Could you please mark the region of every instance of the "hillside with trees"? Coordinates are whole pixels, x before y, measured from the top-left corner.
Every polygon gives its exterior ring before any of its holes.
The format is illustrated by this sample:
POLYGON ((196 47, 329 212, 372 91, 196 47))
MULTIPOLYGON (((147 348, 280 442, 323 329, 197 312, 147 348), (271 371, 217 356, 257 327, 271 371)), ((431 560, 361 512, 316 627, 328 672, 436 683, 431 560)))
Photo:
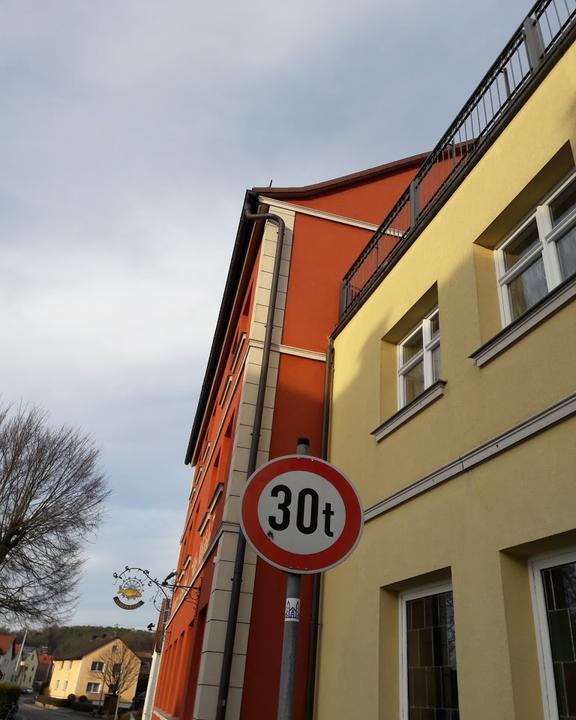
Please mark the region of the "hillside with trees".
MULTIPOLYGON (((26 645, 34 647, 46 646, 50 654, 57 656, 72 656, 90 645, 116 637, 120 638, 135 652, 151 652, 154 638, 154 633, 148 631, 112 626, 52 626, 41 629, 29 630, 26 637, 26 645)), ((23 638, 23 633, 0 627, 0 633, 16 634, 20 643, 23 638)))

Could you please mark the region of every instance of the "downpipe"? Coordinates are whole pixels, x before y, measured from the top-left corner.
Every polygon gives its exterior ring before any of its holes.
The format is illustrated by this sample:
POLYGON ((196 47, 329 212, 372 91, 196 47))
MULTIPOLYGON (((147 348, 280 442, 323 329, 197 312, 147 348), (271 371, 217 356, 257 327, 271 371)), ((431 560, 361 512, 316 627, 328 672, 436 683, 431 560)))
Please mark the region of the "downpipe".
MULTIPOLYGON (((244 218, 253 221, 268 220, 276 224, 278 229, 276 254, 273 270, 263 349, 261 370, 258 387, 248 463, 247 478, 255 471, 260 437, 273 331, 273 324, 276 307, 279 279, 285 233, 285 222, 280 216, 270 213, 252 213, 246 203, 244 210, 244 218)), ((243 533, 239 531, 233 572, 230 603, 227 624, 215 720, 225 720, 237 623, 246 545, 243 533)))

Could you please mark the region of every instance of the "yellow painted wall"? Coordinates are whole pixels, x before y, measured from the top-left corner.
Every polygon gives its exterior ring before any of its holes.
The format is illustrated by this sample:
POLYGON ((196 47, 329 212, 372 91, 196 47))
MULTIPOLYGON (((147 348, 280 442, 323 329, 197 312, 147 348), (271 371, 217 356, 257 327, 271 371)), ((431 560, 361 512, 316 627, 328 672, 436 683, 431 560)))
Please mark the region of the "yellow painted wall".
MULTIPOLYGON (((476 243, 491 245, 498 239, 492 229, 513 229, 506 208, 520 207, 539 174, 567 142, 576 151, 576 45, 560 60, 463 183, 336 339, 329 459, 355 482, 367 508, 576 391, 576 302, 566 306, 481 369, 468 356, 501 329, 492 253, 476 243), (396 410, 395 355, 383 342, 410 309, 436 282, 441 326, 441 378, 447 382, 443 396, 379 443, 369 434, 396 410)), ((357 551, 344 564, 326 574, 323 590, 318 689, 318 719, 396 720, 398 716, 398 592, 416 579, 453 577, 461 719, 466 720, 542 720, 542 706, 524 545, 538 540, 531 553, 547 547, 551 537, 575 531, 576 420, 569 420, 369 522, 357 551)))
POLYGON ((50 696, 58 698, 65 698, 72 693, 79 695, 84 693, 78 692, 77 685, 82 662, 81 660, 57 660, 53 662, 53 669, 50 684, 50 696))

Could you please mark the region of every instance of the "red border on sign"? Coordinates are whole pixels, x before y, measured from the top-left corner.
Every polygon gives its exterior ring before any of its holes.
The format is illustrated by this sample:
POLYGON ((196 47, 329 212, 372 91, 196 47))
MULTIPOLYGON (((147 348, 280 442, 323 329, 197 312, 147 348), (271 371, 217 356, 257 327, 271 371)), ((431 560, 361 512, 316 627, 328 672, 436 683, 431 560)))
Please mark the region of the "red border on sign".
POLYGON ((332 465, 318 458, 302 455, 291 455, 275 459, 260 468, 248 479, 241 501, 241 526, 247 540, 258 555, 267 562, 280 569, 299 574, 320 572, 335 566, 344 560, 353 550, 361 537, 363 526, 363 512, 357 492, 348 479, 332 465), (263 488, 276 477, 290 471, 306 471, 320 476, 333 485, 342 498, 346 511, 346 523, 343 531, 334 544, 320 552, 308 554, 291 553, 274 544, 261 528, 258 516, 258 504, 263 488))

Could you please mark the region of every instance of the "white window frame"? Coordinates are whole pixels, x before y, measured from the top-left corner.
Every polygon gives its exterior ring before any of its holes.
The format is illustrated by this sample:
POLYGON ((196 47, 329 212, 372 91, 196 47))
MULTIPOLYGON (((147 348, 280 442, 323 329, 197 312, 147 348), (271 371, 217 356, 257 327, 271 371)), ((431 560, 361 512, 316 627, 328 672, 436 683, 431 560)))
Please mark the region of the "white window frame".
POLYGON ((98 661, 92 661, 91 664, 90 668, 90 672, 102 672, 104 669, 105 665, 106 664, 102 661, 96 660, 98 661), (96 668, 95 670, 94 665, 101 665, 101 668, 96 668))
POLYGON ((96 694, 100 692, 100 683, 90 681, 90 682, 87 683, 86 689, 86 693, 89 694, 96 694), (95 686, 97 688, 94 690, 90 690, 89 687, 91 686, 95 686))
POLYGON ((547 288, 547 294, 567 279, 562 277, 557 245, 557 241, 563 237, 576 223, 576 207, 554 227, 552 220, 551 204, 569 185, 576 182, 576 173, 571 173, 550 195, 545 198, 525 220, 495 248, 495 258, 501 315, 504 327, 517 319, 512 316, 512 307, 508 287, 511 281, 523 272, 538 256, 542 257, 547 288), (518 236, 525 229, 535 221, 540 242, 524 257, 511 268, 507 270, 505 264, 504 251, 518 236))
POLYGON ((418 599, 447 592, 453 592, 453 587, 451 582, 440 582, 426 585, 413 590, 402 591, 399 596, 399 644, 400 666, 400 720, 408 720, 409 715, 408 688, 407 647, 407 632, 406 609, 407 602, 418 599))
POLYGON ((200 461, 202 464, 205 461, 211 448, 211 444, 209 441, 206 445, 200 461))
POLYGON ((576 562, 576 547, 559 552, 550 553, 532 558, 530 562, 530 585, 536 632, 536 637, 541 683, 542 697, 545 720, 559 720, 559 715, 554 674, 543 581, 540 571, 560 565, 576 562))
POLYGON ((246 333, 242 332, 234 348, 230 370, 232 374, 236 367, 236 365, 242 349, 246 340, 246 333))
POLYGON ((435 316, 439 316, 439 309, 437 305, 397 344, 397 385, 398 409, 401 409, 407 405, 404 376, 423 359, 424 391, 438 380, 433 375, 433 364, 432 355, 434 350, 440 346, 440 331, 436 335, 432 335, 432 320, 435 316), (406 362, 403 361, 403 353, 404 347, 411 338, 421 330, 423 342, 422 349, 406 362))
POLYGON ((219 401, 219 406, 223 406, 227 397, 230 388, 232 384, 233 379, 232 375, 228 375, 219 401))

